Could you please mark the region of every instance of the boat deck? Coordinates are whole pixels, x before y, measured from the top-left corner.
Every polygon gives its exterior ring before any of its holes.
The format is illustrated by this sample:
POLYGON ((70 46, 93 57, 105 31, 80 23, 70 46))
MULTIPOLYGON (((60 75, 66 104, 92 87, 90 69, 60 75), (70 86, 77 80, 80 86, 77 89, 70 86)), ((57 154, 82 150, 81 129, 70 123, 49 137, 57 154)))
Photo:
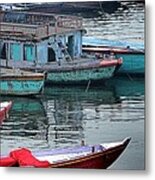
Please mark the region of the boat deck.
POLYGON ((18 69, 13 69, 5 68, 1 68, 0 73, 0 79, 7 77, 32 77, 32 78, 37 76, 38 77, 42 77, 45 75, 42 73, 35 73, 30 71, 26 71, 18 69))

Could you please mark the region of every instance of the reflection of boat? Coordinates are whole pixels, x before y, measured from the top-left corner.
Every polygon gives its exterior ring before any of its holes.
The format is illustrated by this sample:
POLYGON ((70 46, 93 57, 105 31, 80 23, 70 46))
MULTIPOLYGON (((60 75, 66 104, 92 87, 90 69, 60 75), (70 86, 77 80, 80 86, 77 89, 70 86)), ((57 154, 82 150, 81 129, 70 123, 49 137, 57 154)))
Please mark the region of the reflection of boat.
POLYGON ((83 146, 72 148, 67 148, 52 150, 40 152, 36 152, 32 153, 28 150, 23 148, 18 150, 12 151, 8 157, 1 157, 0 162, 0 166, 7 167, 11 166, 30 167, 39 167, 60 168, 80 168, 105 169, 109 167, 121 154, 125 149, 129 143, 130 142, 130 138, 126 138, 126 139, 120 142, 102 144, 90 146, 83 146))
POLYGON ((95 109, 93 112, 96 114, 97 108, 100 104, 111 104, 117 101, 115 97, 115 95, 113 89, 106 88, 103 83, 103 86, 90 86, 88 90, 87 87, 81 86, 74 87, 72 86, 58 86, 46 87, 44 91, 45 95, 45 98, 49 99, 44 103, 45 108, 47 112, 46 112, 48 119, 50 125, 48 129, 48 138, 51 140, 48 142, 52 142, 54 139, 54 142, 57 146, 61 144, 61 146, 66 145, 75 144, 79 144, 79 143, 84 137, 84 123, 83 119, 85 119, 86 118, 85 109, 89 107, 90 109, 91 107, 95 109))
POLYGON ((30 114, 32 115, 33 113, 34 115, 38 113, 42 113, 40 114, 44 113, 43 105, 42 104, 40 100, 36 98, 29 98, 19 97, 15 97, 17 98, 12 98, 13 103, 14 101, 12 108, 13 113, 17 113, 21 114, 19 113, 25 114, 23 113, 30 114))
POLYGON ((98 86, 94 86, 90 84, 89 88, 85 86, 77 86, 75 87, 71 86, 67 87, 63 86, 53 86, 52 88, 48 87, 45 88, 44 92, 48 98, 57 100, 62 100, 67 102, 71 102, 76 103, 74 102, 83 103, 91 103, 91 102, 95 104, 96 103, 112 103, 116 101, 115 94, 113 87, 108 87, 103 84, 99 83, 101 84, 98 86))
POLYGON ((145 79, 143 78, 130 78, 130 76, 128 77, 116 77, 112 79, 107 82, 106 83, 107 86, 112 87, 115 89, 116 96, 120 97, 121 96, 136 96, 140 95, 140 96, 145 94, 145 79))
POLYGON ((66 98, 66 100, 64 99, 63 101, 63 95, 62 98, 53 97, 55 98, 53 99, 49 99, 48 101, 44 102, 44 104, 46 108, 46 112, 48 119, 48 123, 49 125, 47 131, 48 136, 48 140, 51 144, 53 141, 55 145, 62 144, 60 145, 64 145, 65 143, 66 146, 72 144, 79 143, 83 137, 83 121, 82 123, 83 116, 81 104, 77 102, 68 101, 66 98))
POLYGON ((33 73, 33 72, 17 70, 5 68, 1 68, 0 75, 0 83, 1 81, 0 90, 0 94, 5 95, 25 95, 23 96, 32 95, 40 94, 43 88, 44 84, 44 74, 42 73, 33 73))
POLYGON ((8 113, 12 105, 12 102, 10 101, 8 102, 0 102, 0 123, 1 125, 2 121, 6 119, 8 115, 8 113))
MULTIPOLYGON (((13 97, 12 98, 13 105, 12 106, 10 115, 8 120, 9 124, 5 123, 3 124, 3 128, 7 127, 7 130, 2 133, 1 136, 2 141, 3 139, 6 135, 6 134, 11 136, 12 137, 19 135, 22 137, 28 137, 33 135, 33 137, 37 136, 41 136, 43 139, 43 134, 45 139, 46 138, 45 135, 46 133, 44 128, 47 126, 47 120, 45 111, 43 106, 39 99, 35 98, 14 97, 13 97), (16 128, 12 127, 15 125, 13 124, 16 124, 16 128), (18 131, 17 133, 17 129, 20 129, 19 133, 18 131), (33 128, 33 132, 32 130, 33 128)), ((7 97, 3 97, 4 100, 6 100, 9 98, 7 97)))
MULTIPOLYGON (((144 78, 137 78, 135 77, 132 79, 128 77, 116 77, 107 82, 107 86, 110 86, 114 88, 115 90, 116 95, 119 99, 119 103, 115 104, 112 104, 111 109, 111 116, 110 121, 113 122, 129 122, 144 121, 145 116, 144 112, 145 106, 144 97, 145 99, 145 85, 144 78)), ((104 108, 102 107, 104 106, 100 106, 100 109, 104 108)))
POLYGON ((97 54, 101 56, 102 54, 106 54, 108 55, 112 54, 116 56, 116 58, 123 58, 123 63, 121 67, 119 69, 117 73, 126 74, 136 74, 143 75, 145 70, 144 63, 145 56, 145 52, 143 50, 139 50, 127 48, 118 47, 104 46, 95 46, 92 45, 88 46, 83 46, 83 51, 90 54, 97 54))

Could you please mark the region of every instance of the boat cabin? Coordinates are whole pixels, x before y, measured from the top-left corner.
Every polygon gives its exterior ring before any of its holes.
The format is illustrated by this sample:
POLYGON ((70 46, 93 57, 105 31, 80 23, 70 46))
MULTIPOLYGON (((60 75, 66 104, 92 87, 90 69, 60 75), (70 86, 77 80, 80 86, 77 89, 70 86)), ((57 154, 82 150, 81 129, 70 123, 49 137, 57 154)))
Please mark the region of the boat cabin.
POLYGON ((49 63, 56 62, 60 65, 64 63, 81 57, 82 53, 82 36, 84 32, 82 25, 82 19, 81 17, 61 15, 50 14, 44 13, 37 13, 27 12, 13 11, 9 12, 5 11, 1 11, 0 14, 0 61, 1 59, 0 65, 10 67, 28 67, 47 64, 49 63))

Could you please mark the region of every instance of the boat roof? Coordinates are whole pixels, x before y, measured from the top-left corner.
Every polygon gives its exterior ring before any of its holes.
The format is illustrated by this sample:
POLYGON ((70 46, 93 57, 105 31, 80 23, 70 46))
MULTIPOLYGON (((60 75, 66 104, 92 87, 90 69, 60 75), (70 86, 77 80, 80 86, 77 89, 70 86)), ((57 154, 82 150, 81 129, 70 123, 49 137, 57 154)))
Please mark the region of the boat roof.
POLYGON ((37 41, 48 38, 54 35, 61 34, 63 35, 69 32, 79 31, 84 30, 82 24, 82 18, 77 16, 63 15, 54 14, 48 13, 33 12, 21 11, 0 11, 0 38, 2 39, 25 40, 37 41))

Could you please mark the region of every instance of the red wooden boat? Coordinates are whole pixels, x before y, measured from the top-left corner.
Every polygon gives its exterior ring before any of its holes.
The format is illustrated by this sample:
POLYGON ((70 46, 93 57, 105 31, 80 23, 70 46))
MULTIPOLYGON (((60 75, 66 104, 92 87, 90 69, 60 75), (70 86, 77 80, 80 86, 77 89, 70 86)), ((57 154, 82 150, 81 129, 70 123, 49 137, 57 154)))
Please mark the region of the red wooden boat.
POLYGON ((0 158, 0 166, 7 167, 11 166, 14 167, 38 167, 59 168, 76 168, 101 169, 105 169, 109 167, 121 154, 125 149, 129 143, 131 139, 132 138, 127 138, 122 141, 118 142, 102 144, 90 146, 80 146, 72 148, 68 148, 51 150, 47 151, 39 152, 32 152, 26 149, 19 149, 11 152, 8 156, 4 156, 0 158))
POLYGON ((4 120, 8 117, 8 113, 12 105, 12 102, 10 101, 8 102, 0 102, 0 125, 1 125, 3 120, 4 120))

